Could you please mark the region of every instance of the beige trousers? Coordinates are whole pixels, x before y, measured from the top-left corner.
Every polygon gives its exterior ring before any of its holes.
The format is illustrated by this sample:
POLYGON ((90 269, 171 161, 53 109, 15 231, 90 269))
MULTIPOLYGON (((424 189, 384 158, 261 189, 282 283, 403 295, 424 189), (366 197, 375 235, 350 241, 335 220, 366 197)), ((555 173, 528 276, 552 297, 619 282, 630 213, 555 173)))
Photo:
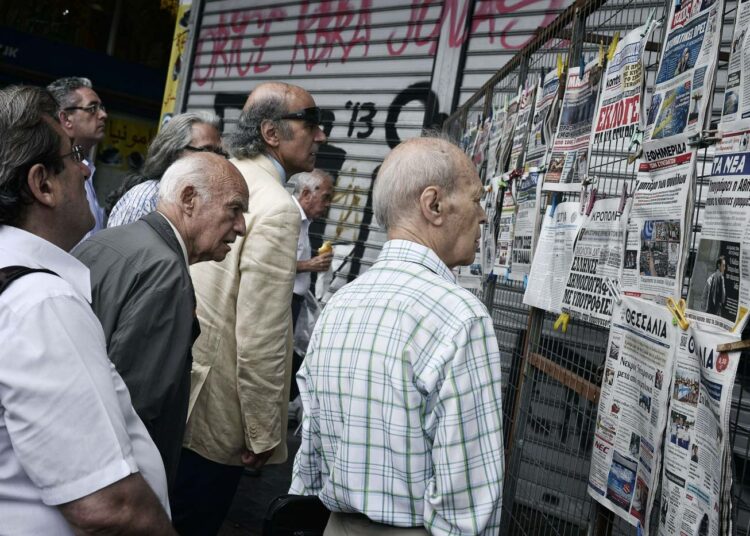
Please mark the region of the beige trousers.
POLYGON ((378 536, 382 535, 395 536, 428 536, 427 531, 422 527, 405 528, 386 525, 374 522, 362 514, 353 514, 332 512, 324 532, 324 536, 378 536))

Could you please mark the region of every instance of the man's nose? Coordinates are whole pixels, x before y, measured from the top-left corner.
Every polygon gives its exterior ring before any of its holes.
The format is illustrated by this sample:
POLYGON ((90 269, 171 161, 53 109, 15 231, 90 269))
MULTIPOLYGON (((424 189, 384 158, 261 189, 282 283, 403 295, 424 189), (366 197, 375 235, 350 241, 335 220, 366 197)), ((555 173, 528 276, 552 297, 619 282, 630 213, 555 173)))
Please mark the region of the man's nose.
POLYGON ((327 141, 327 137, 324 132, 322 128, 323 127, 318 126, 314 139, 315 142, 321 144, 326 142, 327 141))
POLYGON ((236 222, 235 223, 234 229, 237 234, 243 237, 246 231, 246 225, 244 215, 239 215, 236 222))

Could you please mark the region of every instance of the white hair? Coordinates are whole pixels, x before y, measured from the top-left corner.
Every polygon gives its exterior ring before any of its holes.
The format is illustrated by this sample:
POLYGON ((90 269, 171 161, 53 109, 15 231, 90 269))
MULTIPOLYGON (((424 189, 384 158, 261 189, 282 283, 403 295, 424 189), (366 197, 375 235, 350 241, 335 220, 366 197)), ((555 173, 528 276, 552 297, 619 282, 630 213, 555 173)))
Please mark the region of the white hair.
POLYGON ((217 171, 216 161, 211 157, 222 158, 218 156, 206 153, 188 154, 177 160, 166 169, 159 183, 159 202, 179 204, 181 194, 185 187, 192 186, 204 201, 208 201, 211 196, 210 182, 217 171))
POLYGON ((293 186, 293 194, 298 200, 303 191, 306 190, 313 192, 320 188, 321 184, 326 180, 330 181, 333 186, 333 180, 329 173, 321 169, 316 168, 311 172, 301 172, 296 174, 290 179, 289 184, 293 186))
POLYGON ((381 166, 376 179, 373 191, 373 211, 377 221, 386 231, 398 225, 405 218, 409 218, 415 211, 422 193, 428 186, 438 186, 450 194, 456 185, 456 154, 451 148, 461 151, 447 138, 435 137, 411 138, 402 143, 389 153, 381 166))

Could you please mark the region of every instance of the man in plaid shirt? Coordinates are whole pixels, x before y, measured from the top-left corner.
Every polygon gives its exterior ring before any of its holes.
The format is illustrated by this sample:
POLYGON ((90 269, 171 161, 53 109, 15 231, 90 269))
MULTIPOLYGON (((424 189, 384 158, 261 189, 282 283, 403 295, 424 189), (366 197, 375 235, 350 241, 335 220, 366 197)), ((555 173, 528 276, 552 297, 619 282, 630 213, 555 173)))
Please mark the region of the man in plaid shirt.
POLYGON ((434 138, 415 138, 401 144, 384 160, 375 183, 373 208, 378 222, 386 229, 388 239, 372 269, 334 294, 317 323, 303 364, 297 376, 304 409, 301 447, 295 460, 290 494, 317 494, 332 514, 325 534, 497 534, 499 530, 504 468, 501 399, 501 362, 491 317, 476 296, 458 286, 450 269, 473 262, 485 214, 481 206, 482 184, 469 158, 450 142, 434 138))

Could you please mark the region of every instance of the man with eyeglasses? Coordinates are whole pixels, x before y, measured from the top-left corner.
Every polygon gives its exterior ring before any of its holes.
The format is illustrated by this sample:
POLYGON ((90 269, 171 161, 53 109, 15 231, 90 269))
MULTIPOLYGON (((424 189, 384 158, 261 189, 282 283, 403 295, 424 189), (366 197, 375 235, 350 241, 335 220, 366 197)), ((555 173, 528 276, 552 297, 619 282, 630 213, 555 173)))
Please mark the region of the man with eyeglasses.
POLYGON ((67 253, 94 224, 83 186, 89 169, 83 164, 83 148, 73 146, 58 122, 54 98, 43 88, 17 86, 0 89, 0 257, 0 465, 0 531, 4 534, 174 534, 168 516, 166 479, 159 453, 134 410, 127 388, 107 357, 102 327, 90 307, 91 291, 88 269, 67 253))
POLYGON ((194 346, 191 385, 191 405, 172 503, 175 527, 183 535, 209 535, 217 533, 230 506, 244 468, 260 469, 266 462, 281 463, 286 459, 287 402, 289 394, 292 347, 291 305, 301 214, 283 185, 291 175, 314 168, 318 147, 327 139, 320 127, 320 112, 310 94, 300 87, 274 82, 259 85, 251 93, 228 141, 233 162, 244 176, 249 190, 246 236, 235 243, 224 262, 202 263, 191 268, 197 299, 197 312, 202 330, 194 346))
POLYGON ((81 146, 86 156, 84 162, 89 171, 89 177, 85 183, 88 202, 95 219, 95 222, 87 237, 105 227, 105 216, 104 211, 99 204, 93 182, 96 168, 90 159, 91 149, 104 138, 107 115, 105 106, 92 88, 92 84, 89 79, 81 77, 65 77, 54 81, 46 88, 51 92, 58 104, 58 117, 61 125, 66 134, 73 139, 73 143, 81 146))

